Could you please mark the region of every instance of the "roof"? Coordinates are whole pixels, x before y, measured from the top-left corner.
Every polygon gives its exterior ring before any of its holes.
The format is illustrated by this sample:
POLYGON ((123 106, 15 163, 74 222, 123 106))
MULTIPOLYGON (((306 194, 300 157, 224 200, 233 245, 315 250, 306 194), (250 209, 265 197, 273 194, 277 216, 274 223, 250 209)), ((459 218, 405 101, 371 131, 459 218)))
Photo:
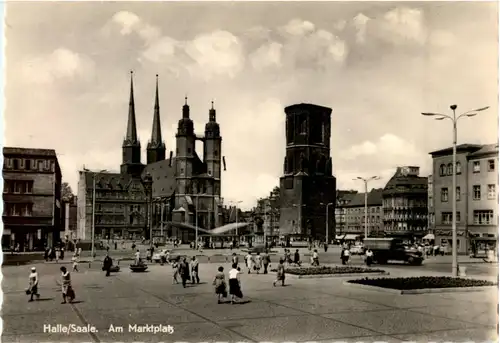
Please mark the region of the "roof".
POLYGON ((467 157, 469 158, 472 157, 479 157, 485 155, 494 154, 498 154, 499 152, 499 146, 496 142, 495 144, 490 144, 484 145, 478 150, 469 154, 467 157))
POLYGON ((404 173, 403 168, 398 167, 395 173, 386 185, 383 191, 384 195, 389 195, 393 193, 423 193, 427 194, 428 182, 428 177, 421 177, 417 175, 408 174, 404 173))
MULTIPOLYGON (((125 190, 129 183, 131 179, 130 175, 117 173, 111 173, 108 172, 104 173, 96 173, 96 189, 104 189, 106 188, 112 190, 125 190)), ((90 171, 80 171, 80 173, 84 173, 85 177, 85 182, 87 189, 93 189, 94 172, 90 171)))
MULTIPOLYGON (((368 194, 367 202, 368 206, 381 206, 382 204, 382 197, 383 189, 372 189, 368 194)), ((344 205, 344 207, 357 207, 364 206, 365 204, 365 193, 356 193, 348 204, 344 205)))
POLYGON ((5 147, 4 146, 3 151, 4 156, 7 155, 21 155, 40 156, 57 157, 56 153, 54 149, 42 149, 32 148, 10 147, 5 147))
MULTIPOLYGON (((474 152, 482 148, 483 147, 482 145, 474 144, 459 144, 461 145, 457 145, 457 152, 474 152)), ((450 147, 443 149, 428 153, 434 157, 441 156, 451 155, 453 152, 453 147, 450 147)))
POLYGON ((318 105, 306 103, 299 103, 301 104, 296 104, 288 106, 285 109, 285 113, 289 113, 291 111, 301 110, 305 110, 315 112, 326 112, 329 114, 333 113, 331 108, 330 108, 318 105))
POLYGON ((176 185, 176 169, 175 158, 172 158, 172 164, 169 159, 160 161, 146 165, 142 173, 143 177, 147 172, 152 176, 153 180, 152 197, 168 197, 172 195, 175 191, 176 185))

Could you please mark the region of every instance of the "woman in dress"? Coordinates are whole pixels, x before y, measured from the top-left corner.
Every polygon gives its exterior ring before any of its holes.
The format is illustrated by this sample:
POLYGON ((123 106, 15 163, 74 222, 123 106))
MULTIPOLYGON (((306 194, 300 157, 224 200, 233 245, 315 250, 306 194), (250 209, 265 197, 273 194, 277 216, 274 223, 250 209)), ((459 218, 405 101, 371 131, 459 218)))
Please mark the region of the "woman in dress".
POLYGON ((284 263, 283 259, 280 259, 277 269, 277 279, 273 282, 273 286, 275 287, 277 282, 281 281, 282 282, 282 286, 284 286, 285 282, 285 270, 284 263))
POLYGON ((62 304, 64 304, 68 301, 65 300, 68 298, 70 304, 74 299, 75 295, 71 285, 71 280, 69 271, 67 271, 66 267, 62 266, 60 269, 62 273, 62 292, 63 300, 62 304))
POLYGON ((39 284, 38 275, 35 267, 33 267, 29 276, 29 287, 27 292, 26 293, 30 295, 30 299, 29 302, 34 301, 33 297, 35 294, 38 300, 40 298, 40 294, 38 294, 38 282, 39 284))
POLYGON ((229 292, 231 295, 231 303, 234 304, 235 298, 236 297, 241 299, 243 296, 241 289, 241 282, 238 269, 236 264, 232 264, 232 268, 229 272, 229 292))
POLYGON ((227 293, 226 286, 225 277, 224 272, 223 274, 224 268, 220 266, 216 275, 214 279, 213 284, 215 287, 215 293, 217 294, 218 298, 218 304, 222 303, 221 302, 221 299, 227 297, 227 293))
POLYGON ((176 260, 173 260, 172 264, 173 276, 173 284, 177 284, 179 283, 177 278, 179 275, 179 262, 176 258, 176 260))

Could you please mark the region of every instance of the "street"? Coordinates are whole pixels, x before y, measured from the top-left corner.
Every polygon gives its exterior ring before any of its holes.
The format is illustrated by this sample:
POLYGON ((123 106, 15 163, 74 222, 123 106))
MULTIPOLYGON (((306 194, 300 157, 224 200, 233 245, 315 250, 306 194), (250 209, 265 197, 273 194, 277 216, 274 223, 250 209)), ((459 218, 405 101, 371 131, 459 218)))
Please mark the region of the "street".
MULTIPOLYGON (((121 272, 104 277, 100 263, 80 265, 80 272, 72 274, 72 282, 77 296, 75 304, 61 304, 60 287, 55 283, 60 276, 58 264, 42 263, 36 265, 40 278, 41 301, 27 302, 28 298, 24 293, 30 266, 3 267, 4 304, 2 309, 3 327, 2 342, 52 341, 89 342, 140 341, 158 342, 163 341, 243 341, 247 342, 272 341, 311 341, 334 340, 395 342, 408 339, 420 341, 436 340, 459 341, 466 339, 476 341, 491 340, 495 337, 497 293, 493 291, 462 293, 429 294, 406 296, 354 288, 343 284, 344 278, 287 280, 287 287, 272 287, 273 275, 242 274, 243 304, 218 304, 212 285, 213 277, 220 263, 200 264, 201 284, 184 287, 172 284, 172 270, 170 266, 150 265, 147 273, 130 273, 127 262, 123 261, 121 272), (74 324, 81 328, 94 327, 98 332, 65 334, 57 333, 44 333, 44 325, 74 324), (174 333, 129 332, 129 325, 171 325, 174 333), (116 332, 111 326, 124 328, 124 332, 116 332)), ((387 266, 392 276, 435 275, 442 274, 417 267, 387 266)), ((226 274, 230 267, 228 263, 223 263, 226 274)))

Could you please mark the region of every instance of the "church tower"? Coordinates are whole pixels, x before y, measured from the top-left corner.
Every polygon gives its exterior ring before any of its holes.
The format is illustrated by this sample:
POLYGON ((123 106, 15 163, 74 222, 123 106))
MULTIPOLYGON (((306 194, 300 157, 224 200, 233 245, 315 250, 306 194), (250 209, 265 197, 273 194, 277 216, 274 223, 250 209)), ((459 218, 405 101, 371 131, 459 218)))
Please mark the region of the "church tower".
POLYGON ((137 136, 137 132, 134 97, 133 80, 133 73, 131 70, 131 82, 129 106, 129 111, 126 135, 122 145, 122 155, 121 174, 129 174, 135 176, 140 176, 144 166, 141 163, 141 146, 137 136))
POLYGON ((220 197, 221 191, 220 187, 221 173, 221 145, 222 139, 220 135, 220 129, 219 125, 216 121, 216 111, 212 100, 212 107, 209 111, 209 121, 205 127, 204 152, 204 161, 207 167, 207 171, 208 175, 214 178, 214 185, 213 194, 220 197))
POLYGON ((147 147, 147 164, 149 164, 163 160, 165 160, 166 148, 164 143, 162 140, 161 126, 160 119, 159 98, 158 79, 158 75, 156 75, 156 90, 153 121, 151 139, 147 147))
MULTIPOLYGON (((175 204, 176 208, 182 207, 187 210, 189 204, 186 203, 186 195, 192 194, 191 180, 193 175, 193 168, 195 156, 195 146, 196 136, 194 132, 194 126, 193 122, 190 118, 190 109, 186 98, 182 111, 183 113, 181 118, 178 123, 178 128, 176 136, 176 182, 177 186, 176 193, 176 199, 175 204)), ((189 221, 189 215, 182 219, 187 222, 189 221)))

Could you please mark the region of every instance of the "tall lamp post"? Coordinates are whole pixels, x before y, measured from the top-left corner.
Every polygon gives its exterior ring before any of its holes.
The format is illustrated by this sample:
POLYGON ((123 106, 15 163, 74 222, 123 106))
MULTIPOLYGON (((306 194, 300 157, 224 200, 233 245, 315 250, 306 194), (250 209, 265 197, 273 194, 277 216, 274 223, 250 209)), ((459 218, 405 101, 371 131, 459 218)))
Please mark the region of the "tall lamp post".
POLYGON ((93 174, 93 186, 92 207, 92 217, 91 238, 91 256, 92 260, 94 259, 95 247, 94 248, 95 242, 95 221, 96 191, 96 176, 100 174, 105 173, 108 171, 106 170, 101 170, 97 172, 93 172, 88 169, 83 168, 85 172, 89 172, 93 174))
POLYGON ((364 222, 365 220, 364 226, 365 224, 364 231, 364 239, 368 238, 368 182, 373 180, 377 180, 381 178, 377 176, 373 176, 369 178, 356 177, 358 178, 352 180, 361 180, 364 182, 365 188, 365 211, 364 217, 365 215, 364 222))
POLYGON ((152 187, 153 181, 152 176, 148 173, 147 172, 142 181, 144 187, 146 192, 147 198, 147 229, 149 229, 150 243, 150 250, 153 246, 153 235, 151 222, 152 196, 152 187))
POLYGON ((453 125, 453 156, 452 160, 453 165, 452 186, 452 276, 455 277, 458 275, 458 267, 457 244, 456 210, 457 205, 456 194, 456 186, 457 182, 456 175, 456 158, 457 136, 457 123, 460 118, 465 117, 472 117, 478 114, 477 113, 488 109, 488 106, 465 112, 457 116, 456 113, 457 105, 451 105, 450 108, 452 111, 453 115, 449 115, 438 113, 425 112, 420 114, 427 116, 433 116, 437 120, 441 120, 448 119, 452 121, 453 125))
POLYGON ((333 205, 333 203, 329 203, 325 204, 326 203, 320 203, 320 205, 326 206, 326 228, 325 232, 326 234, 325 241, 327 245, 329 241, 329 206, 333 205))

